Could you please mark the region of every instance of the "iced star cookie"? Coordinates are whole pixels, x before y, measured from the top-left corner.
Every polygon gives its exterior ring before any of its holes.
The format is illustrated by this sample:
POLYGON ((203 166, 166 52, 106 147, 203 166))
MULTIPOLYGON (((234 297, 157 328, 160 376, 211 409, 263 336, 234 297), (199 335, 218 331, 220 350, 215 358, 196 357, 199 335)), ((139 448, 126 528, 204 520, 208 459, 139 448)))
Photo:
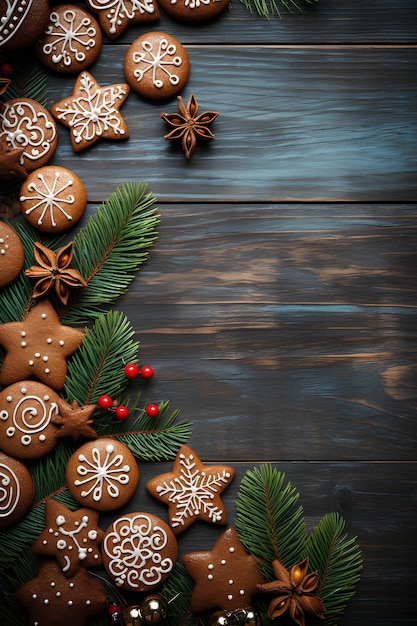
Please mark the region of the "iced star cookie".
POLYGON ((49 16, 49 20, 44 32, 38 41, 35 49, 37 57, 48 69, 62 73, 73 73, 82 71, 91 65, 97 58, 101 50, 102 40, 101 30, 96 19, 81 7, 70 4, 63 4, 53 8, 49 16))
POLYGON ((158 3, 154 0, 142 0, 139 2, 136 0, 87 0, 87 4, 91 10, 97 13, 101 28, 106 35, 111 39, 115 39, 123 33, 129 24, 138 23, 147 23, 159 20, 160 14, 158 3))
POLYGON ((48 0, 0 0, 0 48, 16 50, 31 46, 41 34, 48 20, 49 8, 49 4, 48 0))
POLYGON ((85 506, 101 511, 113 510, 122 506, 131 499, 137 486, 139 478, 139 472, 135 458, 128 448, 122 443, 115 439, 103 437, 91 442, 84 443, 70 458, 66 467, 66 479, 68 488, 76 501, 85 506))
POLYGON ((60 233, 75 225, 81 218, 85 210, 87 202, 86 190, 81 180, 71 170, 58 166, 46 166, 31 173, 23 183, 20 189, 20 198, 22 215, 34 228, 42 232, 51 233, 60 233))
POLYGON ((143 34, 130 45, 127 51, 124 64, 124 73, 129 84, 135 91, 146 98, 159 100, 168 98, 178 93, 185 85, 189 77, 190 67, 188 53, 182 44, 174 37, 163 32, 155 31, 143 34))
POLYGON ((16 231, 10 227, 7 223, 0 221, 0 288, 5 287, 17 278, 23 268, 25 255, 23 245, 16 231))
POLYGON ((59 397, 57 393, 49 387, 37 381, 25 380, 6 387, 0 393, 0 446, 6 453, 21 459, 30 459, 39 458, 53 450, 56 445, 56 435, 58 428, 52 421, 59 413, 58 403, 59 397))
POLYGON ((48 498, 45 508, 45 519, 46 527, 36 540, 33 546, 34 552, 45 556, 52 556, 56 558, 60 567, 66 576, 71 577, 82 566, 86 567, 99 566, 102 561, 99 545, 105 533, 98 527, 99 512, 85 508, 72 511, 56 500, 48 498))
POLYGON ((227 524, 227 514, 220 495, 233 479, 236 471, 231 467, 222 465, 214 466, 204 465, 197 455, 189 446, 183 445, 178 452, 171 472, 160 475, 147 482, 146 487, 151 494, 169 507, 168 512, 169 523, 175 534, 179 534, 185 530, 198 519, 214 524, 223 525, 227 524))
POLYGON ((183 21, 204 21, 213 18, 222 12, 229 4, 229 0, 158 0, 161 6, 168 14, 177 19, 183 21))
POLYGON ((75 83, 72 96, 66 98, 54 104, 51 108, 52 115, 70 129, 71 144, 74 151, 79 152, 91 146, 100 139, 119 140, 128 138, 129 134, 127 126, 119 111, 120 108, 129 94, 130 88, 128 84, 117 84, 101 87, 90 73, 84 71, 78 77, 75 83))
POLYGON ((23 322, 9 322, 0 325, 0 345, 7 349, 0 374, 0 385, 5 386, 23 379, 35 376, 42 382, 55 389, 60 389, 64 387, 67 371, 67 358, 76 351, 81 344, 84 336, 82 331, 60 323, 59 317, 50 301, 45 298, 33 307, 23 322))
POLYGON ((85 568, 81 568, 70 578, 66 577, 55 560, 51 559, 41 565, 39 575, 16 590, 17 601, 28 610, 30 615, 30 625, 35 626, 85 626, 88 618, 103 613, 103 620, 105 609, 107 605, 107 592, 104 586, 88 573, 85 568))
POLYGON ((219 538, 211 551, 184 554, 183 563, 186 569, 195 582, 190 603, 190 612, 195 613, 201 613, 219 608, 227 611, 231 611, 251 605, 252 596, 257 593, 257 584, 263 584, 265 580, 258 568, 255 558, 247 553, 236 532, 233 528, 229 528, 219 538))
POLYGON ((12 457, 0 452, 0 529, 5 528, 14 524, 22 518, 31 506, 34 495, 34 484, 30 472, 23 463, 12 457))
POLYGON ((12 99, 0 106, 0 141, 4 143, 9 150, 24 149, 19 159, 19 164, 29 172, 46 164, 52 157, 57 146, 58 138, 56 123, 48 111, 40 103, 24 97, 12 99))
POLYGON ((175 564, 178 553, 177 540, 169 527, 163 520, 152 514, 139 512, 124 515, 115 520, 106 531, 102 545, 102 554, 104 567, 111 578, 118 587, 126 590, 142 592, 150 590, 164 582, 167 578, 175 564))

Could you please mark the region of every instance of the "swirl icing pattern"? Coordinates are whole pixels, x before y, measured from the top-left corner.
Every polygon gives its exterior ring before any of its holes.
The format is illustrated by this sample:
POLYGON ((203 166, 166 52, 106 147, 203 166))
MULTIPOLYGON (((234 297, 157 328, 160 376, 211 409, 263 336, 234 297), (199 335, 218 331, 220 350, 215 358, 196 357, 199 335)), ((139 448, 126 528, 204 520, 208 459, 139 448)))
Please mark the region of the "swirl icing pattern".
POLYGON ((9 466, 2 463, 0 463, 0 518, 3 518, 12 514, 16 508, 18 504, 20 496, 20 485, 16 475, 9 466))

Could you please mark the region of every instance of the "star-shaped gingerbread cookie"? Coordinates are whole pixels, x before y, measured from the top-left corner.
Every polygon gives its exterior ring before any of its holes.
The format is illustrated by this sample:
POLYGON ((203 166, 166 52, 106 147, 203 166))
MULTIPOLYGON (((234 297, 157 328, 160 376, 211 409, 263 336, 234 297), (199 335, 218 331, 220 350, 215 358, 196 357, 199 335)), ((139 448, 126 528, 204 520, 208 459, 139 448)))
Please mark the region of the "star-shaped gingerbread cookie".
POLYGON ((91 425, 93 421, 91 417, 97 405, 93 404, 79 406, 78 402, 74 400, 71 405, 60 399, 58 402, 59 410, 59 414, 51 420, 54 424, 60 427, 56 434, 56 437, 72 437, 74 441, 81 437, 96 439, 98 434, 91 425))
POLYGON ((197 455, 189 446, 183 445, 178 452, 171 472, 160 475, 148 481, 146 487, 152 495, 169 506, 168 515, 170 525, 174 533, 178 534, 182 532, 198 519, 217 525, 225 525, 227 521, 227 514, 220 495, 230 483, 234 477, 235 471, 232 467, 220 465, 211 466, 203 464, 197 455))
POLYGON ((98 547, 105 533, 98 526, 99 512, 84 507, 73 512, 55 499, 50 499, 46 501, 45 516, 46 527, 36 540, 33 546, 35 552, 42 555, 55 557, 59 565, 66 576, 71 577, 81 566, 88 567, 97 566, 102 563, 101 552, 98 547))
POLYGON ((64 387, 67 370, 67 357, 74 353, 81 344, 84 336, 82 331, 62 324, 50 300, 43 300, 33 308, 22 322, 9 322, 0 325, 0 345, 5 348, 6 353, 0 375, 0 384, 4 386, 33 376, 54 389, 60 389, 64 387))
POLYGON ((101 583, 91 576, 85 568, 80 568, 71 578, 67 578, 61 571, 57 562, 51 559, 42 564, 38 575, 17 590, 16 595, 18 602, 28 610, 30 615, 30 624, 36 624, 42 626, 85 626, 88 618, 103 613, 107 605, 107 593, 105 588, 101 583))
POLYGON ((79 152, 92 145, 101 138, 114 140, 127 139, 129 135, 128 128, 119 110, 129 93, 130 87, 126 84, 117 84, 101 87, 89 72, 84 71, 77 78, 72 95, 54 104, 50 110, 53 116, 69 128, 72 147, 75 152, 79 152))
POLYGON ((195 582, 190 603, 190 611, 194 613, 203 613, 210 610, 221 609, 228 612, 251 605, 252 596, 258 593, 257 584, 263 584, 265 580, 258 568, 255 558, 247 553, 236 532, 233 528, 229 528, 219 538, 210 552, 196 552, 185 554, 183 558, 183 563, 186 569, 195 582))

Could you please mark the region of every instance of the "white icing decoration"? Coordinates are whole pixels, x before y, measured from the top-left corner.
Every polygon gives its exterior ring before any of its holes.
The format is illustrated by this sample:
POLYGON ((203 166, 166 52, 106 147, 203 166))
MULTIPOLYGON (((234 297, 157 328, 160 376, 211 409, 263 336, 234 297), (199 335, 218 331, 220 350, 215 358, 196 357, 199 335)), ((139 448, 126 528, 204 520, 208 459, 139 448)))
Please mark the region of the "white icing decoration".
POLYGON ((15 510, 18 504, 21 494, 21 489, 18 477, 8 465, 0 463, 0 519, 10 516, 15 510))
POLYGON ((50 23, 47 28, 44 35, 49 39, 42 47, 42 52, 46 55, 50 56, 53 63, 57 64, 62 62, 64 66, 68 68, 72 65, 73 61, 81 63, 86 59, 85 51, 95 47, 96 29, 92 23, 91 19, 83 13, 81 19, 73 8, 60 12, 52 11, 50 15, 50 23))
POLYGON ((107 17, 110 22, 109 34, 115 34, 117 31, 117 26, 121 26, 124 20, 133 20, 137 14, 142 15, 146 13, 151 14, 155 13, 155 7, 152 0, 129 0, 128 4, 125 0, 90 0, 89 5, 93 9, 100 11, 109 10, 107 17))
MULTIPOLYGON (((59 414, 58 404, 52 401, 49 410, 42 398, 35 395, 26 395, 17 402, 11 415, 5 409, 1 414, 1 419, 5 421, 11 417, 13 426, 9 427, 6 432, 8 437, 12 437, 16 435, 20 436, 21 443, 26 446, 30 444, 33 436, 42 433, 49 425, 53 417, 59 414)), ((38 437, 42 442, 46 437, 42 435, 38 437)))
POLYGON ((152 42, 145 40, 141 43, 144 52, 135 51, 132 56, 133 62, 138 65, 141 64, 142 67, 136 67, 133 74, 139 83, 147 72, 151 72, 153 85, 160 90, 164 85, 163 77, 167 76, 170 83, 175 86, 179 84, 179 76, 173 72, 173 68, 179 68, 182 64, 182 58, 176 54, 176 44, 168 44, 167 40, 164 38, 157 42, 158 48, 154 51, 152 42))
POLYGON ((82 72, 80 80, 80 89, 81 95, 77 98, 72 98, 63 108, 57 107, 56 112, 58 119, 67 119, 67 123, 72 129, 73 136, 76 143, 92 141, 94 138, 102 136, 104 132, 110 129, 114 135, 122 135, 126 133, 122 125, 122 119, 115 107, 117 100, 123 99, 128 93, 122 85, 112 85, 102 88, 96 86, 89 72, 82 72))
POLYGON ((120 517, 112 524, 112 531, 106 534, 103 544, 103 550, 109 560, 108 565, 109 573, 113 576, 117 586, 127 583, 133 590, 142 586, 152 587, 156 586, 161 582, 163 577, 170 572, 174 564, 173 560, 167 557, 162 558, 162 552, 168 544, 168 537, 166 531, 158 525, 154 525, 149 517, 145 514, 137 514, 131 517, 120 517))
MULTIPOLYGON (((64 210, 64 205, 73 205, 75 202, 75 196, 66 191, 73 184, 73 180, 70 178, 59 184, 59 179, 62 173, 56 170, 53 182, 46 181, 42 171, 36 175, 39 182, 32 181, 27 186, 28 192, 33 192, 33 195, 23 196, 19 197, 21 201, 38 201, 29 208, 25 210, 25 214, 29 215, 34 211, 41 211, 36 224, 42 225, 47 213, 54 228, 56 224, 54 213, 57 212, 64 216, 68 221, 72 221, 72 216, 64 210)), ((41 319, 47 319, 44 313, 41 319)))
POLYGON ((225 469, 213 475, 209 475, 198 469, 192 455, 187 457, 183 454, 179 456, 181 469, 179 475, 169 481, 165 481, 155 489, 160 497, 168 495, 170 503, 176 503, 176 513, 170 521, 173 528, 185 524, 186 519, 198 514, 201 509, 213 523, 222 521, 222 510, 213 504, 214 493, 229 483, 230 474, 225 469))
POLYGON ((91 453, 91 460, 80 453, 78 460, 85 465, 77 465, 77 474, 83 478, 82 480, 76 479, 73 484, 78 487, 86 485, 89 488, 80 492, 81 497, 86 497, 92 495, 94 502, 99 502, 106 492, 112 498, 119 498, 120 492, 118 485, 126 485, 129 481, 130 466, 126 464, 123 466, 124 458, 122 454, 114 454, 114 446, 108 445, 105 451, 101 451, 97 448, 92 448, 91 453))
POLYGON ((4 108, 0 113, 0 138, 5 136, 7 145, 13 148, 25 148, 20 158, 20 164, 24 164, 24 158, 34 161, 44 157, 51 151, 52 144, 57 136, 57 131, 55 123, 46 109, 36 110, 34 104, 38 108, 40 105, 31 101, 18 101, 4 104, 4 108))
MULTIPOLYGON (((205 6, 210 5, 211 2, 215 3, 216 2, 220 2, 223 0, 184 0, 184 7, 188 8, 192 10, 197 9, 205 5, 205 6)), ((177 3, 177 0, 171 0, 171 4, 173 5, 177 3)))
POLYGON ((11 37, 15 34, 23 22, 32 6, 34 0, 5 0, 6 7, 4 12, 4 7, 2 8, 3 14, 0 20, 0 45, 6 44, 11 37))

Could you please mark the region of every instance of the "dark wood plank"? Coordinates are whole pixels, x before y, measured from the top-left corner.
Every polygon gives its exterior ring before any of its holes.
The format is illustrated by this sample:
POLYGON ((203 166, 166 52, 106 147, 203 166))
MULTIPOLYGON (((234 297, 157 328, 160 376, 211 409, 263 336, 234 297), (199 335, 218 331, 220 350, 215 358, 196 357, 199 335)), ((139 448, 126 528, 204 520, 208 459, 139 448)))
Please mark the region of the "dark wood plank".
MULTIPOLYGON (((200 102, 201 110, 218 110, 221 114, 212 127, 217 139, 196 150, 190 162, 186 162, 180 147, 169 144, 162 138, 168 127, 160 118, 161 111, 176 111, 176 102, 160 103, 145 102, 132 92, 121 110, 132 135, 126 142, 102 142, 75 156, 70 146, 68 130, 60 125, 58 149, 52 161, 74 170, 85 182, 90 200, 100 200, 110 195, 116 185, 131 178, 148 181, 152 191, 163 201, 310 201, 412 201, 416 199, 417 139, 417 83, 410 77, 417 73, 417 50, 398 48, 315 48, 311 49, 192 47, 190 53, 192 71, 184 97, 193 91, 200 102)), ((108 47, 93 72, 100 84, 124 82, 122 67, 126 46, 108 47)), ((52 102, 72 93, 73 78, 51 77, 49 93, 52 102)))

